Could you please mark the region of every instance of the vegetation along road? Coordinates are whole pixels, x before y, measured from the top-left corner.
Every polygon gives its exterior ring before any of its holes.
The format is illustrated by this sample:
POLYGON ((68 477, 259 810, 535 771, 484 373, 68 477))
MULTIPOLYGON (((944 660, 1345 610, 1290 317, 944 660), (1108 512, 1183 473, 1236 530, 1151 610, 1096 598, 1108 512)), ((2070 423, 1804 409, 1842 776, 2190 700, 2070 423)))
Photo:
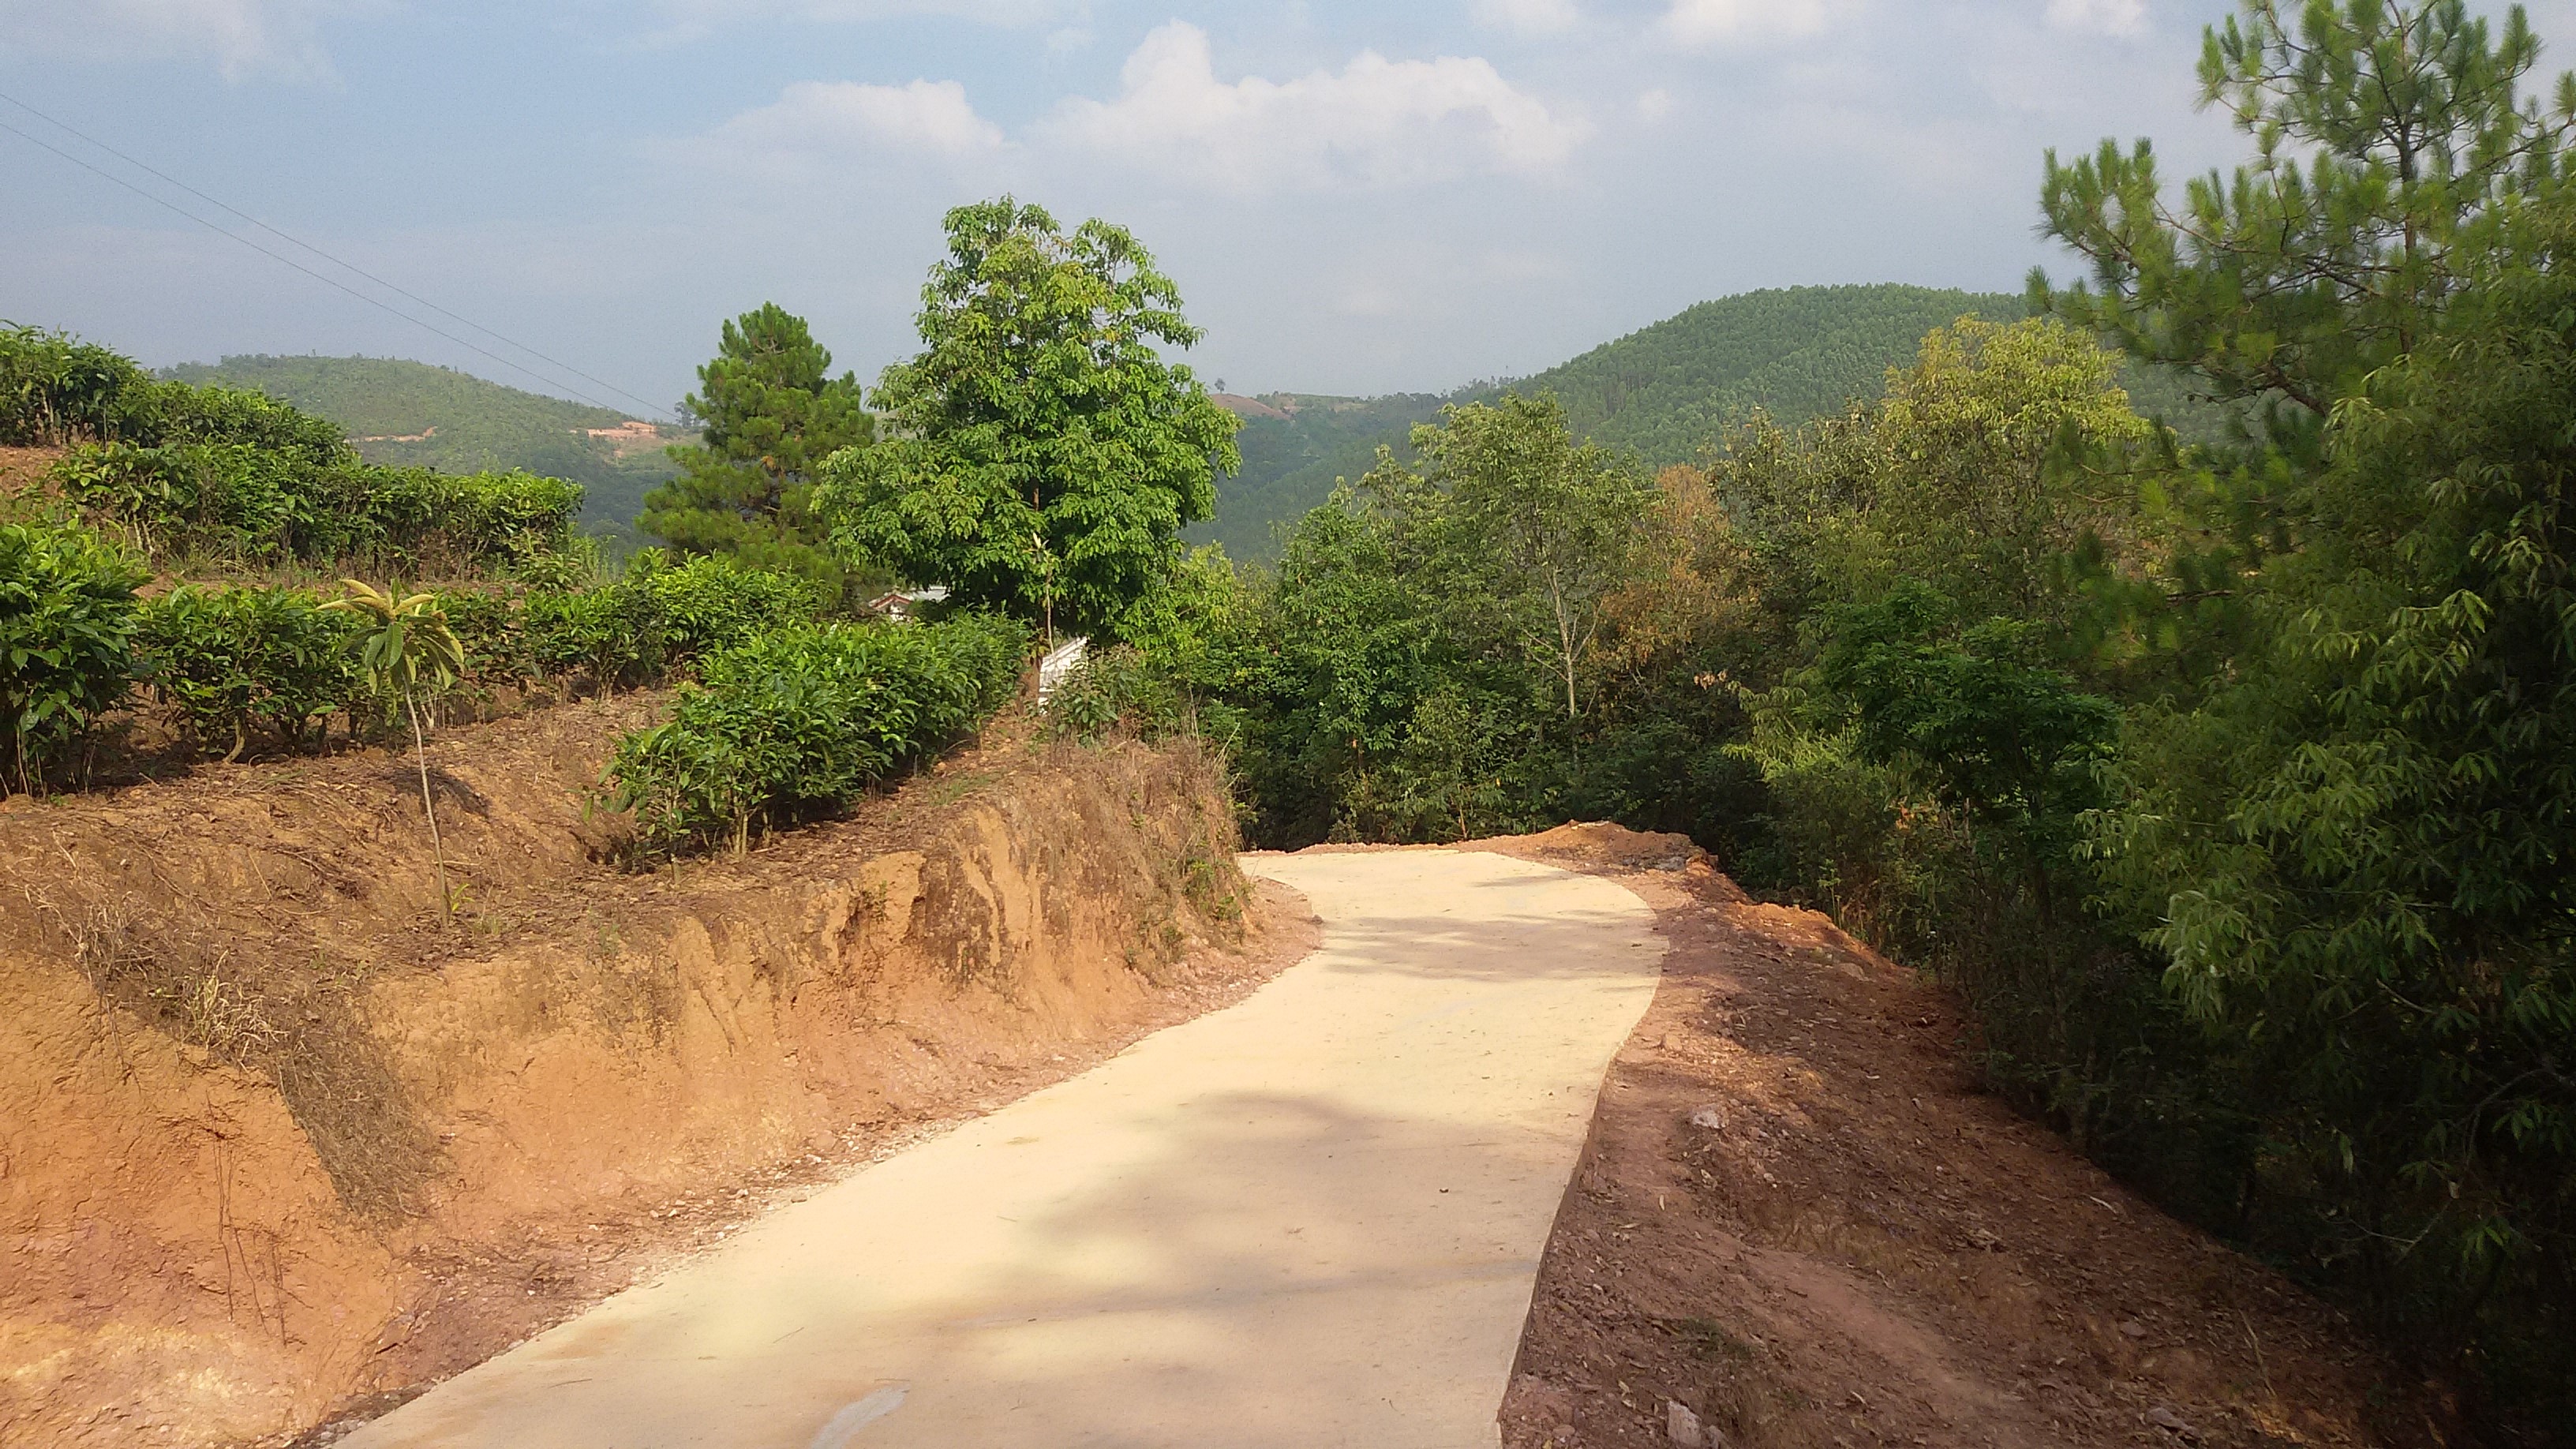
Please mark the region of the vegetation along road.
POLYGON ((1441 851, 1256 857, 1247 866, 1306 892, 1327 925, 1322 948, 1240 1005, 1158 1034, 1093 1072, 1026 1098, 775 1214, 717 1251, 473 1369, 345 1440, 351 1449, 438 1445, 1055 1446, 1078 1444, 1370 1445, 1393 1449, 1489 1446, 1547 1236, 1588 1127, 1602 1070, 1652 998, 1662 949, 1649 908, 1620 884, 1497 855, 1441 851))

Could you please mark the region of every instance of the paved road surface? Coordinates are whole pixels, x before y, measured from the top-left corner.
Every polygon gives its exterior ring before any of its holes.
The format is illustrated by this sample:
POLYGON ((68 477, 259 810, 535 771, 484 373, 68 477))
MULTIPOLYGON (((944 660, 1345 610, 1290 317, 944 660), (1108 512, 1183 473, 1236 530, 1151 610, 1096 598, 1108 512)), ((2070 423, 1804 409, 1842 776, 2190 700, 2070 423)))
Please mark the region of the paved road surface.
POLYGON ((343 1441, 351 1449, 661 1449, 679 1445, 753 1449, 1146 1449, 1487 1449, 1542 1248, 1583 1138, 1605 1064, 1650 999, 1662 950, 1646 906, 1617 885, 1499 856, 1443 851, 1247 858, 1247 867, 1304 890, 1327 925, 1321 949, 1237 1006, 1164 1031, 1083 1076, 1041 1091, 760 1220, 714 1251, 462 1375, 343 1441))

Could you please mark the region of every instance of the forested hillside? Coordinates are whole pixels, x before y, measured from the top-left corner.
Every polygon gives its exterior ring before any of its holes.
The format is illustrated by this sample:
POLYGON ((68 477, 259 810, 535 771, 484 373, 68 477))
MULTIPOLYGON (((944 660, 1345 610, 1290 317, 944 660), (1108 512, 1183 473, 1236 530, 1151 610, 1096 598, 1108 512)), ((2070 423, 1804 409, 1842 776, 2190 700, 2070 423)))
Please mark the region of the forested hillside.
MULTIPOLYGON (((1217 542, 1238 559, 1269 560, 1278 555, 1280 530, 1326 500, 1338 480, 1356 480, 1370 469, 1381 444, 1405 451, 1412 426, 1435 419, 1444 403, 1495 399, 1505 390, 1558 397, 1578 438, 1635 451, 1650 467, 1695 461, 1732 418, 1758 408, 1793 426, 1880 394, 1889 368, 1910 363, 1924 334, 1961 317, 2010 322, 2027 314, 2021 296, 1884 284, 1766 290, 1708 301, 1523 380, 1467 386, 1452 393, 1353 398, 1284 393, 1225 400, 1241 418, 1242 472, 1220 483, 1216 518, 1189 533, 1192 542, 1217 542)), ((2170 374, 2132 368, 2124 381, 2141 412, 2174 420, 2189 435, 2214 433, 2215 415, 2170 374)))
POLYGON ((1895 285, 1859 285, 1766 290, 1705 302, 1513 385, 1523 395, 1554 394, 1578 437, 1635 451, 1651 466, 1693 461, 1731 418, 1759 406, 1788 425, 1840 410, 1853 399, 1877 396, 1888 368, 1910 361, 1926 332, 1964 316, 2011 322, 2027 314, 2027 303, 2019 296, 1895 285))
POLYGON ((448 473, 514 469, 581 482, 586 490, 581 523, 595 531, 628 534, 641 510, 643 494, 679 471, 663 451, 669 443, 689 440, 666 426, 643 436, 624 413, 513 388, 449 368, 391 358, 236 355, 215 364, 189 364, 167 369, 163 375, 192 383, 256 390, 337 423, 368 460, 384 464, 428 466, 448 473), (629 436, 595 439, 590 430, 622 429, 629 436))

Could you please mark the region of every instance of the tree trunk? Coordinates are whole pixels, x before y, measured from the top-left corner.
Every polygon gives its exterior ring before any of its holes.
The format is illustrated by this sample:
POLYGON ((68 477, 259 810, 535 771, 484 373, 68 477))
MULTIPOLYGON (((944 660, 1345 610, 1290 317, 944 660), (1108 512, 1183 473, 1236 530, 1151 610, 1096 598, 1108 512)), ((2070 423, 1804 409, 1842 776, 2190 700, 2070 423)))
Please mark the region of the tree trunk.
POLYGON ((443 919, 452 919, 452 901, 443 861, 443 845, 434 812, 434 800, 426 767, 425 740, 421 727, 418 708, 410 694, 406 693, 403 700, 415 735, 416 758, 425 812, 433 844, 433 854, 443 919))

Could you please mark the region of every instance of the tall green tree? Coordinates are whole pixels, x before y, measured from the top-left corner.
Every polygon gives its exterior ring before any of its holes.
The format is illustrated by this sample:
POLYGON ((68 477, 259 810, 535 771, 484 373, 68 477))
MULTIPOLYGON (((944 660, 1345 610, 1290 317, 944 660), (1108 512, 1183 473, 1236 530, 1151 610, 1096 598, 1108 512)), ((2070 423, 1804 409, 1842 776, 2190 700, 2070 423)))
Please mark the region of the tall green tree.
POLYGON ((641 526, 683 553, 733 555, 755 565, 797 573, 839 588, 845 568, 825 547, 827 531, 811 509, 816 470, 823 460, 845 447, 865 447, 875 435, 855 374, 830 375, 831 353, 813 339, 806 320, 768 303, 723 325, 718 354, 699 370, 701 388, 682 405, 704 427, 700 444, 670 449, 683 473, 647 496, 641 526))
POLYGON ((922 353, 887 369, 874 396, 893 429, 876 447, 842 454, 826 467, 826 509, 848 549, 885 561, 916 581, 947 585, 965 602, 1001 607, 1046 625, 1116 635, 1127 612, 1167 581, 1180 559, 1177 530, 1210 515, 1215 474, 1239 467, 1234 417, 1215 405, 1187 366, 1166 361, 1159 349, 1194 346, 1202 334, 1183 318, 1179 291, 1127 229, 1094 219, 1067 233, 1046 210, 1005 197, 952 210, 946 217, 948 254, 932 267, 919 316, 922 353))
POLYGON ((2242 14, 2206 31, 2199 73, 2202 106, 2223 106, 2256 153, 2226 177, 2215 171, 2187 182, 2178 208, 2168 195, 2148 140, 2063 163, 2050 151, 2042 190, 2043 230, 2084 256, 2091 275, 2062 290, 2034 272, 2033 300, 2115 339, 2134 355, 2197 373, 2214 397, 2270 402, 2274 440, 2311 444, 2327 413, 2371 371, 2413 348, 2457 296, 2512 255, 2514 230, 2531 205, 2563 187, 2576 82, 2561 75, 2549 106, 2520 91, 2540 52, 2521 5, 2510 7, 2500 31, 2456 0, 2314 0, 2293 10, 2274 0, 2246 0, 2242 14))
POLYGON ((1507 394, 1496 403, 1446 407, 1441 423, 1416 427, 1412 440, 1419 468, 1399 463, 1386 453, 1362 485, 1398 523, 1397 538, 1416 566, 1433 565, 1453 575, 1434 588, 1452 609, 1494 613, 1489 629, 1511 640, 1526 661, 1549 679, 1569 723, 1581 715, 1579 678, 1601 636, 1606 602, 1628 578, 1645 517, 1656 496, 1653 483, 1631 456, 1573 440, 1562 407, 1553 399, 1507 394))

